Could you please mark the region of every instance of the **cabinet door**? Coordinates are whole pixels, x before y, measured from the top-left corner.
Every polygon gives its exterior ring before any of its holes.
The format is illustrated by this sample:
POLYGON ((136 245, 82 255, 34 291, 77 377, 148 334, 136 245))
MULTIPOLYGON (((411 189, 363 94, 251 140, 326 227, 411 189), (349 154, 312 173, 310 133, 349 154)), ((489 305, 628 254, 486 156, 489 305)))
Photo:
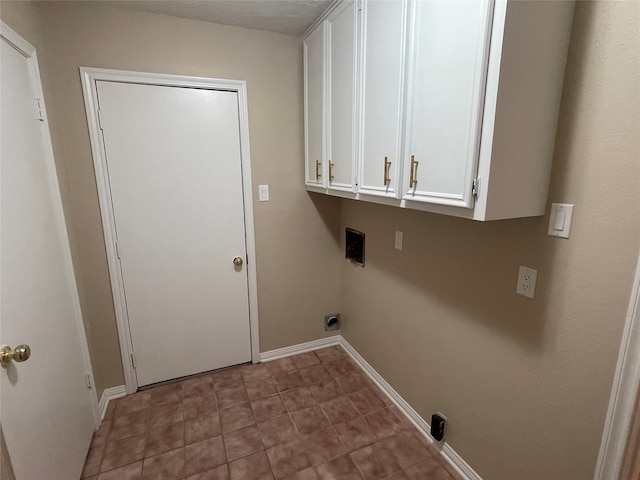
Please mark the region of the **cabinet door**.
POLYGON ((404 66, 407 10, 407 2, 395 0, 378 0, 363 2, 363 34, 362 63, 361 147, 359 192, 369 194, 393 197, 399 197, 399 191, 402 136, 404 66))
POLYGON ((305 109, 305 159, 306 163, 305 174, 305 182, 307 186, 325 187, 325 176, 322 171, 325 166, 325 66, 325 33, 324 24, 322 24, 304 40, 304 87, 305 109))
POLYGON ((471 208, 473 204, 472 185, 477 164, 489 40, 493 1, 434 1, 417 0, 413 5, 413 25, 409 80, 407 130, 405 156, 404 199, 422 201, 471 208))
POLYGON ((356 55, 357 14, 354 1, 345 1, 336 8, 326 20, 328 40, 328 90, 329 100, 328 105, 329 119, 327 185, 329 189, 353 192, 354 188, 355 166, 355 137, 356 127, 355 119, 356 55))

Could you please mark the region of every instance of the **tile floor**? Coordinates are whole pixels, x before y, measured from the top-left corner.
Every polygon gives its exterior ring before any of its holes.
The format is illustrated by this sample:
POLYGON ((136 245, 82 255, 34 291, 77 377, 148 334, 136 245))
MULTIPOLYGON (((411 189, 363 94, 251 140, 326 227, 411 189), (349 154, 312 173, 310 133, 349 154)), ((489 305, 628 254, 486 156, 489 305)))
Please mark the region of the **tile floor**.
POLYGON ((112 402, 99 430, 95 433, 82 476, 86 480, 274 480, 460 480, 432 447, 340 347, 331 347, 262 364, 238 366, 140 392, 112 402))

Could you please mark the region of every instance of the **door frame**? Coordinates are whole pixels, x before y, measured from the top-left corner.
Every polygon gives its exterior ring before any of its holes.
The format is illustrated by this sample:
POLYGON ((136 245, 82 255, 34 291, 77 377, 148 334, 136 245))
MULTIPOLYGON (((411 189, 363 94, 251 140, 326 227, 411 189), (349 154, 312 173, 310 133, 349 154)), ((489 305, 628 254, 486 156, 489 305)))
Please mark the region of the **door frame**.
POLYGON ((99 406, 87 337, 82 314, 67 227, 62 201, 55 159, 40 74, 36 49, 27 41, 4 22, 0 20, 0 37, 6 41, 28 60, 32 86, 37 96, 33 100, 38 103, 40 110, 40 127, 45 153, 45 163, 55 217, 59 233, 62 237, 64 264, 69 281, 74 320, 80 343, 80 349, 87 382, 88 396, 93 411, 95 427, 99 427, 100 421, 99 406))
POLYGON ((639 256, 625 324, 606 418, 594 478, 596 480, 602 480, 619 479, 634 417, 634 412, 640 391, 640 256, 639 256))
POLYGON ((247 254, 248 296, 250 329, 251 358, 253 363, 260 362, 255 236, 253 216, 252 188, 249 137, 247 95, 245 81, 108 69, 80 67, 80 71, 86 111, 106 249, 126 388, 127 394, 137 391, 138 383, 131 360, 133 348, 125 300, 122 273, 115 246, 116 233, 111 193, 108 176, 107 160, 99 124, 97 97, 97 81, 110 81, 148 85, 211 89, 236 92, 238 96, 242 180, 244 209, 245 239, 247 254))

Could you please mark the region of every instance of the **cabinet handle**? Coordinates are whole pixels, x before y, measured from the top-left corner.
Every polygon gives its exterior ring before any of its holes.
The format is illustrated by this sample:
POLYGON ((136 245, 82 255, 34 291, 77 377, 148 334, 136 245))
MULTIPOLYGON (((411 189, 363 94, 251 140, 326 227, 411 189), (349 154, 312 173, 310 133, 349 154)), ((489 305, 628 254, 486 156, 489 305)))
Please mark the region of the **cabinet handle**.
POLYGON ((388 157, 384 156, 384 184, 385 186, 389 186, 390 182, 389 174, 389 170, 391 163, 392 162, 388 161, 388 157))
POLYGON ((317 159, 315 169, 316 180, 318 180, 321 176, 319 169, 321 164, 320 163, 317 159))
POLYGON ((332 182, 334 178, 334 176, 332 173, 332 171, 334 163, 330 160, 329 161, 329 181, 332 182))
POLYGON ((415 188, 417 184, 417 178, 416 180, 417 172, 417 167, 419 162, 415 160, 415 156, 413 155, 411 156, 410 177, 410 188, 415 188))

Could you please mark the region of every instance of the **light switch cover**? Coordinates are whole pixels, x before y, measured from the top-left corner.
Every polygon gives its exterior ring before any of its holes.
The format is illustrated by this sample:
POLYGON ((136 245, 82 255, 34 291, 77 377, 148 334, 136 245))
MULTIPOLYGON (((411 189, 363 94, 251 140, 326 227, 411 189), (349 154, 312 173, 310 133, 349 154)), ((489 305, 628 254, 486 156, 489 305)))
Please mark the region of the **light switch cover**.
POLYGON ((573 211, 574 205, 572 204, 564 204, 552 203, 549 225, 548 235, 563 238, 569 238, 571 229, 573 211))

